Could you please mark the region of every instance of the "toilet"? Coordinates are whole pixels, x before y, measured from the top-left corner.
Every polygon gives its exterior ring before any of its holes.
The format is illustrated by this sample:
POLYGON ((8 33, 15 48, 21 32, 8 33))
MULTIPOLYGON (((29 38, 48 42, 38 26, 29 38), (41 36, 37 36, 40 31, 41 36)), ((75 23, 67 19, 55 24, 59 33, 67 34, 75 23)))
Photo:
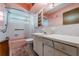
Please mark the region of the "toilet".
POLYGON ((26 41, 27 45, 30 49, 33 49, 33 38, 28 38, 24 41, 26 41))

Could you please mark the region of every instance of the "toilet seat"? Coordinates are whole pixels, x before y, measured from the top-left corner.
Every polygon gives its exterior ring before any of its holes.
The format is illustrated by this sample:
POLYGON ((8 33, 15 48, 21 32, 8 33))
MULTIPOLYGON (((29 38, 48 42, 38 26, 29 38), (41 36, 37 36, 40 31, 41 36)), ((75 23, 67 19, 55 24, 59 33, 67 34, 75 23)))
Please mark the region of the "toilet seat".
POLYGON ((28 43, 32 43, 33 42, 33 38, 27 38, 26 41, 28 43))

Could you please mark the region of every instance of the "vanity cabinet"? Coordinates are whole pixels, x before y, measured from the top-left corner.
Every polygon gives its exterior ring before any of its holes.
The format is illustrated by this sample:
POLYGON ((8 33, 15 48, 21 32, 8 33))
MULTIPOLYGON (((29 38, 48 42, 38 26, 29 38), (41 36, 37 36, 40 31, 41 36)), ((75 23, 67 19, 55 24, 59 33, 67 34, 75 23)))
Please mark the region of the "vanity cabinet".
POLYGON ((52 38, 52 39, 47 38, 38 36, 34 36, 34 43, 33 41, 34 46, 34 50, 39 56, 43 55, 41 56, 78 56, 79 54, 79 48, 73 45, 61 42, 57 41, 54 41, 56 40, 52 38))

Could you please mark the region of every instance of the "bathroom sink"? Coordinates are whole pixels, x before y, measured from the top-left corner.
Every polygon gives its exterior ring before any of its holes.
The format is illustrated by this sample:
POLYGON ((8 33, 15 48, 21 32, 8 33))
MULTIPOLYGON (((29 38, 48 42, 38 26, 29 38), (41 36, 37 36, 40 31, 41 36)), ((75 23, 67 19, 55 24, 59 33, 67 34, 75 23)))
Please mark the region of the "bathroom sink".
POLYGON ((55 33, 51 33, 43 32, 43 34, 50 35, 48 34, 53 34, 55 33))

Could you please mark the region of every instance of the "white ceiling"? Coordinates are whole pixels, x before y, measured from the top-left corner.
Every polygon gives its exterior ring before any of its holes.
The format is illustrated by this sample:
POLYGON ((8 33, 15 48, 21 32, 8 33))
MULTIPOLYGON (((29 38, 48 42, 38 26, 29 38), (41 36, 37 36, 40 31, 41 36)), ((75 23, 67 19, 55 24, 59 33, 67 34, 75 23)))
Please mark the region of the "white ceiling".
POLYGON ((52 13, 68 5, 70 4, 68 3, 62 3, 58 5, 57 5, 51 9, 46 12, 47 13, 52 13))

